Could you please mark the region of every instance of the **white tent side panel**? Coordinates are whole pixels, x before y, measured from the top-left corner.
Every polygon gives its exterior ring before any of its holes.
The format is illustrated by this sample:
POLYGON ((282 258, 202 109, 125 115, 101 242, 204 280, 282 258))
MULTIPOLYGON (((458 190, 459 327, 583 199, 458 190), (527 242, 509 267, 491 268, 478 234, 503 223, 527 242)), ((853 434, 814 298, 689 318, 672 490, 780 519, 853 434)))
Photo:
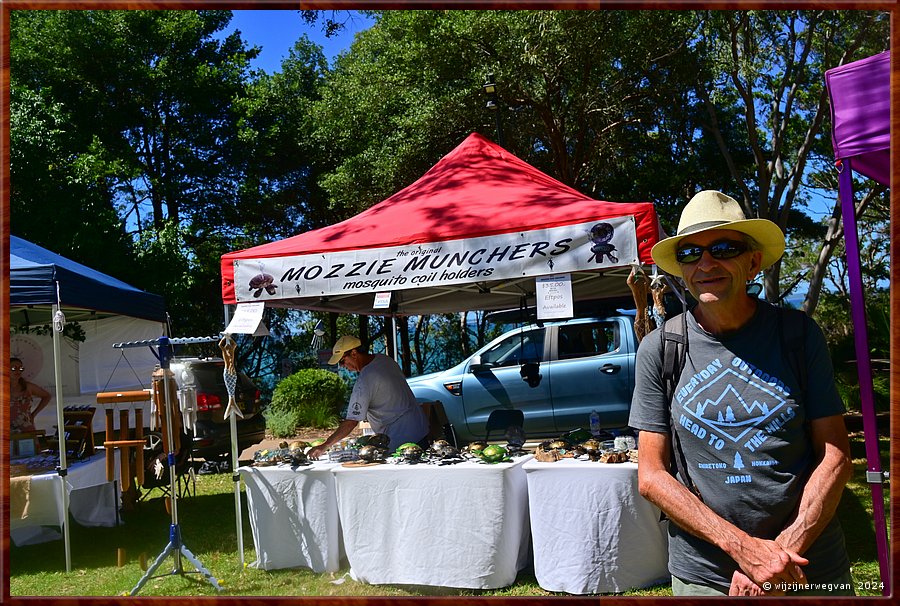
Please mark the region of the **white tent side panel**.
MULTIPOLYGON (((90 405, 98 408, 93 420, 93 430, 101 433, 105 428, 104 406, 96 405, 96 393, 100 391, 135 390, 150 388, 152 373, 159 362, 149 348, 114 349, 113 343, 154 339, 164 334, 165 327, 162 323, 123 316, 117 316, 79 323, 85 333, 85 342, 79 342, 63 338, 61 342, 62 391, 65 407, 90 405)), ((12 334, 10 336, 10 356, 21 358, 26 369, 23 374, 26 379, 46 389, 54 396, 49 405, 35 417, 36 428, 45 430, 48 435, 54 434, 57 421, 52 336, 29 333, 12 334)), ((146 425, 150 406, 146 403, 128 405, 130 409, 139 406, 144 410, 146 425)), ((118 415, 115 415, 115 427, 118 428, 118 415)))

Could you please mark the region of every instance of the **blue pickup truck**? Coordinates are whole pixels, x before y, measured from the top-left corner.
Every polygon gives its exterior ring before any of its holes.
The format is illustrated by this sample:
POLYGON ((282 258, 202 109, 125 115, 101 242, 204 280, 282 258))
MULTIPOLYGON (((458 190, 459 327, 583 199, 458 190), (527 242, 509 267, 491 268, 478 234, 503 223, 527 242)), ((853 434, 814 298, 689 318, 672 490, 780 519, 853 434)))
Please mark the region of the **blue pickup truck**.
POLYGON ((615 428, 627 426, 634 381, 634 364, 637 341, 633 327, 634 316, 611 315, 606 317, 584 318, 524 327, 503 334, 454 367, 440 372, 409 378, 408 383, 419 401, 440 401, 461 442, 485 438, 487 418, 493 410, 501 408, 520 409, 524 414, 524 430, 528 438, 555 436, 577 427, 588 428, 591 411, 599 412, 601 428, 615 428), (522 364, 529 365, 534 372, 531 384, 522 378, 522 364))

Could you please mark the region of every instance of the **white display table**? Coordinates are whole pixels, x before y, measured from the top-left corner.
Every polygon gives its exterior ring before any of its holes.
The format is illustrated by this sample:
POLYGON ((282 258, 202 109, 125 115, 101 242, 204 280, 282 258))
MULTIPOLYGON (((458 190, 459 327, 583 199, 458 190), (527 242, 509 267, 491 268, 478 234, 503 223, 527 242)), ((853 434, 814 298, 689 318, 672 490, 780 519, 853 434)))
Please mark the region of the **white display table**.
POLYGON ((527 563, 529 536, 525 471, 522 465, 532 457, 526 455, 513 462, 493 465, 469 462, 443 466, 430 465, 383 464, 367 467, 337 467, 334 471, 343 539, 353 579, 372 584, 408 584, 483 589, 501 588, 513 583, 519 570, 527 563))
POLYGON ((535 575, 540 586, 546 590, 576 594, 620 592, 668 581, 667 522, 660 522, 660 511, 638 494, 637 463, 608 464, 563 459, 553 463, 527 462, 524 467, 527 477, 529 506, 533 543, 535 575))
MULTIPOLYGON (((63 480, 55 470, 43 473, 10 478, 10 535, 16 545, 25 545, 61 538, 62 534, 42 530, 42 526, 61 526, 65 520, 65 511, 60 487, 63 480)), ((69 463, 65 480, 69 496, 69 510, 74 520, 84 526, 115 526, 118 503, 118 492, 113 483, 107 481, 104 451, 100 450, 85 461, 69 463)), ((118 451, 115 468, 117 479, 119 474, 118 451)))
POLYGON ((266 570, 297 567, 307 567, 318 573, 338 571, 341 556, 338 514, 332 470, 337 464, 317 462, 310 466, 301 466, 293 470, 287 465, 256 468, 243 466, 238 470, 245 483, 249 515, 257 558, 250 566, 266 570))

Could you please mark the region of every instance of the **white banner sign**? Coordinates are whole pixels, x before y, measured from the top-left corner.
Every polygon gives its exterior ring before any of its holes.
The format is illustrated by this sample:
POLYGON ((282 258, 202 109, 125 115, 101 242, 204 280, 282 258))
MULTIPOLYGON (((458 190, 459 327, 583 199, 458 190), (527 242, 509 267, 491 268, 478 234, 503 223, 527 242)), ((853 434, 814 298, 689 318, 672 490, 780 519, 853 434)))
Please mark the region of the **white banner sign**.
POLYGON ((558 227, 466 239, 451 240, 424 244, 281 257, 238 260, 234 262, 235 292, 238 303, 304 297, 390 291, 412 288, 499 280, 625 266, 638 262, 635 222, 632 215, 558 227))
POLYGON ((557 319, 574 317, 574 305, 572 291, 571 275, 567 274, 558 275, 536 278, 536 303, 538 319, 557 319))

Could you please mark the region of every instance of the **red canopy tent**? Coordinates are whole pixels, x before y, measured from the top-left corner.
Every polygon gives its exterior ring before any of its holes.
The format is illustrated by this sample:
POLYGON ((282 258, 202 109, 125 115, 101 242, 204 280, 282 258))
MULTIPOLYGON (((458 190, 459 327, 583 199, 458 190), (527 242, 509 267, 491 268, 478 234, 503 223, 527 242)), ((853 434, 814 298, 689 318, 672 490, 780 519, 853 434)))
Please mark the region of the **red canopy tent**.
POLYGON ((625 281, 632 263, 651 264, 650 250, 659 238, 659 225, 652 203, 614 203, 595 200, 555 180, 475 132, 415 182, 367 210, 343 222, 274 242, 221 256, 223 301, 227 304, 262 301, 269 306, 381 315, 386 311, 373 309, 374 293, 392 291, 389 313, 403 315, 519 307, 523 296, 534 296, 534 276, 571 273, 575 301, 630 295, 625 281))

